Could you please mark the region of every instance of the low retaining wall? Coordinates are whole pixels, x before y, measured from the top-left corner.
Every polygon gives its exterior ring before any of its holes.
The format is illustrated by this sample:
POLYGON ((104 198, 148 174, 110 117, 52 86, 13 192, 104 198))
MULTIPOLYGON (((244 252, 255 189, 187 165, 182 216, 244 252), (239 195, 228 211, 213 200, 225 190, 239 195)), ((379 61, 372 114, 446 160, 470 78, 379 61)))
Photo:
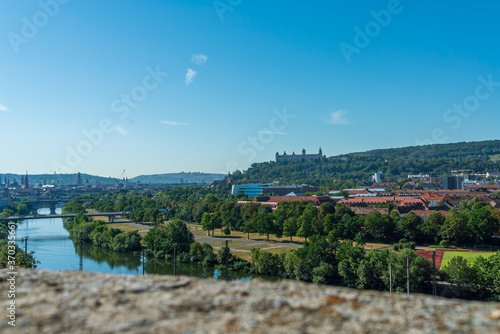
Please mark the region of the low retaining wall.
POLYGON ((8 317, 2 317, 0 328, 3 333, 234 333, 467 333, 500 333, 500 304, 451 300, 416 294, 409 297, 373 291, 361 291, 329 286, 320 286, 294 281, 269 282, 259 280, 230 282, 171 276, 128 276, 83 272, 62 272, 39 270, 19 270, 15 276, 15 299, 6 299, 11 284, 8 280, 11 276, 4 270, 0 270, 0 290, 3 311, 8 313, 9 300, 15 300, 15 327, 10 328, 8 317))

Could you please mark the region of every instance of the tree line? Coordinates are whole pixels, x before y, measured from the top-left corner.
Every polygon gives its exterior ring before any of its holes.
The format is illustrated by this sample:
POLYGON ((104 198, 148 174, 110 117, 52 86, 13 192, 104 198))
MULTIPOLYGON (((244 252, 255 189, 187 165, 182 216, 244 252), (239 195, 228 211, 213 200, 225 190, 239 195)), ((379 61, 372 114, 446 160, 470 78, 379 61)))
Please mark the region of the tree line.
POLYGON ((69 232, 71 238, 77 239, 83 242, 89 242, 96 246, 107 248, 117 251, 136 251, 141 249, 141 237, 137 231, 129 231, 125 232, 115 228, 109 228, 104 221, 100 220, 93 221, 84 214, 86 211, 82 204, 75 200, 65 204, 63 207, 63 213, 76 213, 77 215, 73 218, 67 218, 63 219, 63 225, 69 232))

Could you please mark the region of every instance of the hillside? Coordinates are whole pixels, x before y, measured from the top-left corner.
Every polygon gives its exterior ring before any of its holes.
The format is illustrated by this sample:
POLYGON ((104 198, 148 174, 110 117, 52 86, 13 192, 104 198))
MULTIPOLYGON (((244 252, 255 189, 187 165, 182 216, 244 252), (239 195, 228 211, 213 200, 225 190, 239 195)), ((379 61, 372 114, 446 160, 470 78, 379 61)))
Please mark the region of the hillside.
POLYGON ((215 174, 195 172, 184 172, 180 173, 169 173, 165 174, 145 175, 138 176, 133 178, 129 179, 129 182, 138 183, 138 182, 143 183, 165 184, 186 183, 211 183, 216 180, 221 180, 225 178, 225 174, 215 174))
MULTIPOLYGON (((196 183, 210 183, 216 180, 220 180, 224 178, 225 174, 193 173, 174 173, 151 175, 145 175, 139 176, 129 179, 129 183, 158 184, 196 183)), ((29 174, 28 176, 30 184, 41 184, 70 185, 76 184, 77 174, 29 174)), ((120 182, 118 178, 96 176, 82 173, 81 176, 84 183, 94 184, 99 183, 103 185, 111 185, 120 182)), ((8 173, 6 174, 0 174, 0 183, 4 183, 5 178, 11 182, 15 181, 20 182, 24 175, 8 173)))
POLYGON ((243 172, 236 171, 232 176, 233 181, 238 181, 246 179, 259 179, 269 181, 279 181, 283 184, 298 183, 305 183, 317 186, 334 187, 342 185, 346 187, 355 186, 362 180, 368 180, 375 172, 382 171, 386 179, 395 181, 400 177, 405 177, 409 174, 428 174, 432 176, 449 175, 452 170, 459 170, 470 169, 477 173, 485 173, 489 171, 498 171, 500 167, 497 163, 496 155, 500 153, 500 140, 466 143, 444 144, 375 150, 364 152, 359 152, 307 162, 290 162, 286 163, 267 162, 254 164, 247 170, 243 172))
MULTIPOLYGON (((76 180, 77 174, 28 174, 29 184, 44 184, 67 185, 76 184, 76 180)), ((81 176, 84 183, 89 182, 87 183, 92 184, 99 183, 104 185, 109 184, 113 184, 117 183, 118 179, 109 177, 104 177, 87 174, 82 173, 81 176)), ((10 182, 17 181, 18 183, 25 174, 16 174, 8 173, 6 174, 0 174, 1 183, 3 183, 5 179, 10 180, 10 182)))
POLYGON ((346 156, 364 156, 371 155, 388 158, 406 158, 414 156, 416 158, 441 158, 439 157, 462 159, 469 157, 474 157, 480 159, 484 158, 488 159, 489 156, 500 153, 500 140, 489 140, 491 141, 469 142, 465 142, 446 144, 438 144, 422 146, 415 146, 399 148, 383 149, 379 149, 363 152, 350 153, 346 156))

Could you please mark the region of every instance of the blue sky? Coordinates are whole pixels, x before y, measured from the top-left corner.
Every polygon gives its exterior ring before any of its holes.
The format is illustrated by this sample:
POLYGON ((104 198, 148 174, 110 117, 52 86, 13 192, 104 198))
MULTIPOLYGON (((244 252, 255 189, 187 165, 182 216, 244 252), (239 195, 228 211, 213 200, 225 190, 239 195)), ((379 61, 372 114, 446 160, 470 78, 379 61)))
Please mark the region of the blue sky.
POLYGON ((80 172, 117 177, 125 168, 129 177, 144 174, 187 171, 220 172, 247 168, 251 163, 273 160, 275 152, 317 152, 320 145, 327 156, 371 149, 410 146, 422 143, 441 143, 498 139, 500 92, 500 28, 497 17, 500 5, 493 1, 442 4, 431 1, 318 1, 313 4, 301 1, 278 4, 268 1, 227 0, 155 1, 110 0, 106 1, 49 0, 29 1, 3 0, 0 4, 0 123, 3 141, 0 172, 35 173, 80 172))

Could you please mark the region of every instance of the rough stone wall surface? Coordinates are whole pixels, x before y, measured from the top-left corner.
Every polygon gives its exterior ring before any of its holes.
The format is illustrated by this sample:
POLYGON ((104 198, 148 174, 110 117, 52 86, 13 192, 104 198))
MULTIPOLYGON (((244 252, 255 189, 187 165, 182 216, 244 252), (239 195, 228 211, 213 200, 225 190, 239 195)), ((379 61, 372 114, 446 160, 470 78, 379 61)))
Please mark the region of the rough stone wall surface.
MULTIPOLYGON (((8 318, 4 317, 0 326, 0 333, 214 333, 500 333, 500 304, 451 300, 415 294, 409 297, 372 291, 359 291, 338 287, 320 286, 294 281, 268 282, 260 280, 230 282, 197 279, 188 277, 150 276, 122 276, 84 272, 62 272, 39 270, 25 270, 17 272, 16 289, 16 327, 7 325, 8 318)), ((5 315, 7 305, 6 295, 9 288, 7 271, 0 271, 2 306, 5 315)))

